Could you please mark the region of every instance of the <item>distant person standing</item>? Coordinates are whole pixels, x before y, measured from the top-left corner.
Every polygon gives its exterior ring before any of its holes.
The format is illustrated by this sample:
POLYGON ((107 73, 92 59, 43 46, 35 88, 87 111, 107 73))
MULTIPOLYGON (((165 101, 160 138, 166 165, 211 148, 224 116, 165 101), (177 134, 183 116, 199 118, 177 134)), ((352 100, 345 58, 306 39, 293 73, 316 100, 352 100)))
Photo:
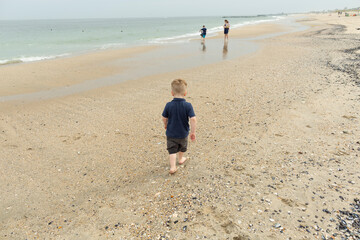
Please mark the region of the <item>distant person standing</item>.
POLYGON ((202 29, 200 29, 201 34, 200 35, 202 38, 202 42, 205 42, 205 38, 206 36, 207 30, 204 24, 202 29))
POLYGON ((228 34, 230 26, 229 21, 227 20, 224 21, 225 23, 223 27, 224 27, 224 40, 227 41, 228 39, 228 34))

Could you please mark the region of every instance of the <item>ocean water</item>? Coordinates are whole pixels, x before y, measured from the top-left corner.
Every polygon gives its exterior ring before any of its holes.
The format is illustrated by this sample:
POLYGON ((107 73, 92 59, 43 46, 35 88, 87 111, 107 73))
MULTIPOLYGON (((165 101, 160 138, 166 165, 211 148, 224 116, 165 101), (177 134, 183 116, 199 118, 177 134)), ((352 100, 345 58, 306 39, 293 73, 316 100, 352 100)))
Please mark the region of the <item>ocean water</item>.
MULTIPOLYGON (((214 35, 221 30, 225 18, 221 17, 175 17, 173 18, 135 18, 101 19, 61 20, 32 20, 0 21, 0 65, 7 64, 42 60, 99 50, 103 49, 145 45, 172 44, 186 42, 199 37, 199 29, 206 25, 208 32, 208 36, 214 35)), ((281 20, 282 16, 267 16, 227 17, 231 25, 231 28, 237 28, 246 25, 269 21, 281 20)))

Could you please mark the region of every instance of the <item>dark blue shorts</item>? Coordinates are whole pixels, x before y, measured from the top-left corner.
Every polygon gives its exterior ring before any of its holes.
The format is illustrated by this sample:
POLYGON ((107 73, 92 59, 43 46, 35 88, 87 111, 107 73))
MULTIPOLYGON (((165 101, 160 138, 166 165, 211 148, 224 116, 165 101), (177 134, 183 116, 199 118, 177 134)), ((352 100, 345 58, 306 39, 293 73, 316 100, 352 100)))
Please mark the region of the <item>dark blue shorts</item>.
POLYGON ((229 30, 229 28, 224 28, 224 34, 228 34, 229 30))

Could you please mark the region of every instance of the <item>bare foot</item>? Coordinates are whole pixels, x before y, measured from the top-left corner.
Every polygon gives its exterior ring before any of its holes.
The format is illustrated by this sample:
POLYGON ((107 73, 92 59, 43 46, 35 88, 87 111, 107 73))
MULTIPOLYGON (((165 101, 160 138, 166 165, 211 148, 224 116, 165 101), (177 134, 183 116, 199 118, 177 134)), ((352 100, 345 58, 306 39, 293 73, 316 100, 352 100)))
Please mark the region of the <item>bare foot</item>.
POLYGON ((188 158, 183 157, 182 158, 179 162, 179 166, 180 165, 184 164, 187 159, 188 158))
POLYGON ((170 169, 169 173, 172 174, 173 174, 177 171, 176 167, 175 169, 170 169))

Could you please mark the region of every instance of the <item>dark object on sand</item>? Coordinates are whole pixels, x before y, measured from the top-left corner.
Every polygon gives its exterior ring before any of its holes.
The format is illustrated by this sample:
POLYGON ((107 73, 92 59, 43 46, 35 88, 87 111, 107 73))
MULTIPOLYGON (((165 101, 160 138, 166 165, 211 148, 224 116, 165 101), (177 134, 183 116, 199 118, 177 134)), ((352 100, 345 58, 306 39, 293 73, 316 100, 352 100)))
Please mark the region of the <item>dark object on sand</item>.
POLYGON ((342 220, 340 220, 339 223, 338 229, 341 230, 347 230, 347 225, 346 221, 342 220))
POLYGON ((322 211, 328 214, 332 214, 331 213, 328 209, 323 209, 322 211))
POLYGON ((360 229, 360 219, 357 219, 353 222, 352 226, 357 229, 360 229))
MULTIPOLYGON (((336 234, 341 236, 343 240, 344 239, 350 239, 352 238, 344 238, 350 236, 354 237, 352 239, 360 239, 360 214, 359 216, 360 200, 357 198, 355 198, 353 203, 350 203, 350 211, 343 208, 345 210, 340 210, 336 212, 340 213, 337 215, 338 223, 336 226, 336 230, 341 231, 341 232, 336 233, 336 234)), ((335 233, 332 235, 335 237, 335 233)), ((329 219, 333 222, 334 220, 329 219)))

